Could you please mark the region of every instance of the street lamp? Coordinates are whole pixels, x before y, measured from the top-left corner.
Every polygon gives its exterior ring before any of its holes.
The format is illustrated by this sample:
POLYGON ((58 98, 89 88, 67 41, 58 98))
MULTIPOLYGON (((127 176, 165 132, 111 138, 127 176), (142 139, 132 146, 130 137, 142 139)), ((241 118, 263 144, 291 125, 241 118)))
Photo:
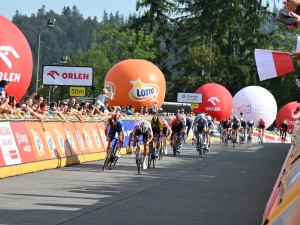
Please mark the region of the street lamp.
POLYGON ((36 91, 38 88, 39 76, 39 72, 40 56, 40 44, 41 34, 41 30, 49 27, 55 26, 55 23, 56 19, 48 19, 47 24, 47 25, 43 27, 39 27, 38 44, 38 49, 37 62, 37 66, 36 83, 36 91))

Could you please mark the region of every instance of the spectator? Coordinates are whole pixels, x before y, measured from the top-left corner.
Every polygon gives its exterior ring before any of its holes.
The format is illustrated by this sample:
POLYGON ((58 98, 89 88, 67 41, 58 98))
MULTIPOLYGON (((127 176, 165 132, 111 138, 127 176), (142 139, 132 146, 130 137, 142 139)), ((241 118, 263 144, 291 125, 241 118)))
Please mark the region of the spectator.
POLYGON ((51 114, 55 114, 59 116, 63 121, 68 122, 69 122, 63 114, 63 113, 57 110, 57 103, 55 102, 51 102, 49 105, 48 113, 51 114))
POLYGON ((77 101, 75 97, 70 97, 68 103, 68 107, 71 108, 75 105, 76 101, 77 101))
POLYGON ((4 96, 2 97, 5 98, 6 96, 6 92, 5 92, 10 82, 6 80, 1 80, 0 83, 0 95, 4 96))
POLYGON ((160 102, 157 100, 155 100, 155 101, 151 108, 151 114, 156 114, 158 110, 158 106, 156 105, 160 102))
POLYGON ((104 103, 105 103, 107 99, 112 99, 112 94, 108 95, 109 91, 105 88, 103 88, 102 92, 103 93, 99 95, 98 98, 98 99, 100 102, 99 104, 104 107, 106 108, 104 110, 107 110, 104 103))
POLYGON ((128 109, 125 114, 128 115, 134 115, 134 110, 135 112, 134 107, 133 105, 128 105, 128 109))
POLYGON ((34 103, 32 107, 31 108, 36 112, 39 108, 40 105, 43 101, 44 100, 42 95, 36 95, 34 98, 34 103))

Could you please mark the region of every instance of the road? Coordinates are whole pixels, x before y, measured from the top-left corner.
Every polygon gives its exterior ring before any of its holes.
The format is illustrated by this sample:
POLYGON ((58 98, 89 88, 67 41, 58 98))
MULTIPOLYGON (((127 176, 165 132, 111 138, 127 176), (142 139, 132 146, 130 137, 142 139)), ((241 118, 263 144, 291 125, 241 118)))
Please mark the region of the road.
POLYGON ((18 224, 27 225, 56 225, 60 224, 67 225, 97 224, 132 225, 138 224, 153 225, 167 224, 210 225, 222 224, 227 225, 250 225, 261 224, 265 208, 289 148, 289 144, 274 144, 270 143, 260 144, 255 143, 251 145, 245 144, 239 145, 234 149, 230 146, 224 147, 214 141, 209 153, 199 158, 194 148, 189 141, 182 149, 181 154, 175 157, 168 155, 157 163, 157 167, 144 170, 138 176, 134 161, 129 155, 122 155, 114 170, 101 172, 103 161, 97 161, 56 169, 1 179, 0 208, 0 224, 14 225, 18 224))

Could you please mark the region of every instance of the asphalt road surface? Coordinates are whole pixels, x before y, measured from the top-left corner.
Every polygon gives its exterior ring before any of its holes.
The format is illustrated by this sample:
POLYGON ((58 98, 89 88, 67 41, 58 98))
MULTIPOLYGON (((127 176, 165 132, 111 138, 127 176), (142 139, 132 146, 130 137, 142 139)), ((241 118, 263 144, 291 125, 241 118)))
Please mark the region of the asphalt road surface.
POLYGON ((194 148, 189 141, 182 149, 181 154, 175 157, 170 154, 163 157, 163 161, 158 161, 156 167, 143 170, 141 175, 138 175, 134 160, 128 155, 122 155, 114 169, 101 171, 103 160, 13 177, 0 179, 0 224, 14 225, 18 224, 27 225, 80 225, 85 224, 144 225, 178 225, 214 225, 218 224, 231 225, 250 225, 261 224, 265 208, 290 146, 289 144, 248 144, 238 145, 234 150, 231 146, 225 147, 221 146, 218 142, 214 142, 209 153, 199 158, 194 148))

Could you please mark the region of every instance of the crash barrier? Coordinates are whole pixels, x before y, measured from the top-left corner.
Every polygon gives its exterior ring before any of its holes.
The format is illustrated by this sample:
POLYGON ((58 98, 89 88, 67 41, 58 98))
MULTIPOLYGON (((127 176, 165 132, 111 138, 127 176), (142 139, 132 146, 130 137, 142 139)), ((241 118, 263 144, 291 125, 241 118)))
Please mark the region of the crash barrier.
MULTIPOLYGON (((106 149, 107 143, 104 131, 105 128, 106 118, 99 115, 87 116, 83 116, 84 123, 80 122, 76 116, 72 115, 65 115, 69 122, 64 122, 56 115, 44 115, 44 126, 34 117, 30 115, 10 114, 0 114, 0 178, 3 178, 27 173, 67 166, 75 164, 104 159, 106 156, 106 149)), ((129 135, 136 121, 142 119, 138 117, 129 116, 122 118, 125 131, 125 135, 124 148, 121 150, 123 154, 127 153, 127 145, 129 135)), ((172 117, 168 116, 163 117, 169 122, 172 117)), ((153 117, 143 117, 143 119, 149 120, 153 117)))
POLYGON ((295 124, 292 136, 292 144, 287 155, 278 177, 273 189, 272 193, 266 206, 265 211, 263 217, 262 225, 280 225, 285 224, 292 225, 300 223, 300 216, 299 212, 300 208, 300 158, 299 160, 300 152, 300 121, 298 120, 295 124))

